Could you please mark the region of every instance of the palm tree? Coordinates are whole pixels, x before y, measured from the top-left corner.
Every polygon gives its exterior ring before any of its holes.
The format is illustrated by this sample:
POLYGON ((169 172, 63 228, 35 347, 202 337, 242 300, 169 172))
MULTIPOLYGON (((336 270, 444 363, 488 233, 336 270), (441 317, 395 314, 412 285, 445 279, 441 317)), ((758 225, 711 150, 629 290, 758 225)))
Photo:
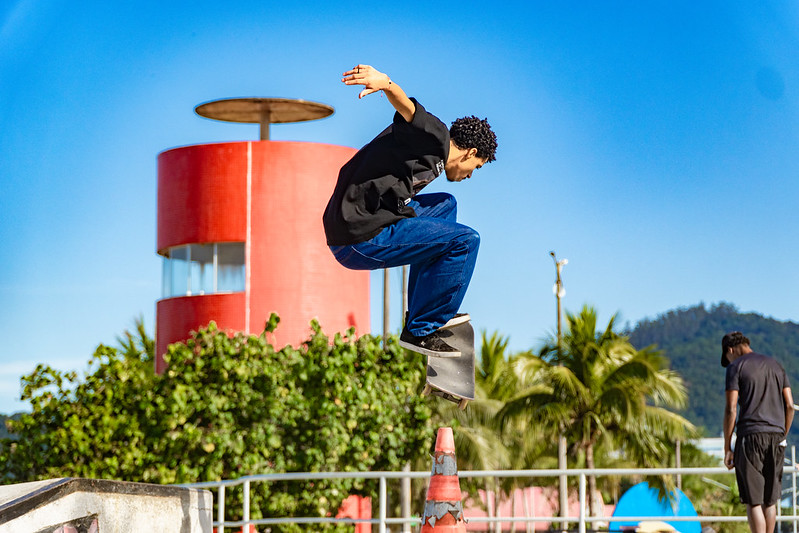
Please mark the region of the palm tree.
POLYGON ((117 336, 117 341, 123 353, 132 358, 138 358, 147 363, 153 363, 155 356, 155 343, 153 338, 149 336, 146 330, 143 316, 140 315, 134 322, 135 333, 126 329, 122 336, 117 336))
MULTIPOLYGON (((636 350, 627 339, 614 331, 615 314, 603 331, 597 331, 597 312, 586 305, 578 316, 567 313, 568 331, 563 337, 560 351, 556 341, 548 342, 537 355, 519 358, 515 366, 518 378, 518 390, 506 403, 500 414, 503 420, 522 419, 548 424, 566 436, 571 457, 582 451, 587 469, 595 469, 595 449, 602 444, 619 448, 630 458, 645 466, 655 466, 667 451, 667 444, 675 439, 684 439, 694 433, 694 428, 686 419, 666 409, 683 407, 686 400, 686 391, 680 376, 666 367, 666 360, 654 348, 636 350)), ((591 516, 596 516, 596 477, 589 475, 589 503, 591 516)))
POLYGON ((503 406, 502 395, 513 389, 507 382, 508 368, 505 352, 507 345, 507 340, 495 334, 488 338, 483 331, 480 355, 475 371, 475 385, 476 401, 470 402, 468 410, 462 411, 454 405, 446 402, 435 402, 433 416, 435 425, 453 425, 459 427, 455 434, 456 447, 459 451, 458 460, 461 469, 487 470, 505 468, 508 461, 508 451, 502 437, 502 427, 496 415, 503 406))
MULTIPOLYGON (((450 403, 436 412, 437 417, 448 425, 458 427, 454 433, 459 469, 480 470, 495 470, 507 468, 511 456, 510 449, 503 434, 503 429, 497 414, 504 404, 500 398, 507 386, 503 375, 507 374, 507 362, 505 353, 508 341, 495 333, 489 337, 482 331, 482 341, 475 371, 475 399, 464 412, 450 403)), ((464 490, 476 495, 478 488, 482 488, 486 494, 487 512, 490 517, 494 516, 500 500, 500 484, 496 478, 486 478, 481 482, 474 480, 463 480, 464 490), (492 501, 490 495, 494 496, 492 501)))
MULTIPOLYGON (((516 376, 513 370, 515 356, 509 356, 507 352, 508 339, 495 333, 488 335, 483 331, 480 352, 475 371, 476 400, 470 403, 467 410, 461 411, 451 404, 436 403, 439 407, 435 415, 443 424, 458 427, 454 434, 460 469, 483 470, 520 469, 529 468, 539 458, 550 451, 546 438, 531 438, 539 426, 530 427, 525 420, 502 420, 498 415, 505 402, 516 390, 516 376)), ((487 511, 490 517, 495 516, 500 502, 504 496, 512 495, 519 484, 530 481, 508 478, 487 478, 481 483, 463 479, 463 488, 474 494, 479 487, 487 493, 487 511)), ((497 523, 494 527, 498 532, 501 524, 497 523)))
MULTIPOLYGON (((495 406, 491 427, 495 428, 502 441, 506 454, 504 461, 499 468, 518 470, 531 468, 550 458, 553 454, 552 444, 547 438, 547 428, 541 424, 530 424, 528 420, 519 418, 512 420, 496 416, 504 406, 506 400, 514 395, 518 388, 518 378, 515 372, 516 360, 529 355, 527 353, 507 355, 508 337, 500 337, 496 332, 489 337, 483 332, 480 363, 476 370, 476 383, 479 397, 495 406)), ((529 487, 530 478, 510 478, 506 477, 493 480, 494 508, 498 509, 499 502, 505 497, 511 497, 511 508, 514 508, 515 489, 529 487)), ((511 522, 511 532, 515 531, 516 522, 511 522)), ((526 530, 532 531, 533 523, 528 523, 526 530)), ((500 531, 501 523, 496 523, 495 530, 500 531)))

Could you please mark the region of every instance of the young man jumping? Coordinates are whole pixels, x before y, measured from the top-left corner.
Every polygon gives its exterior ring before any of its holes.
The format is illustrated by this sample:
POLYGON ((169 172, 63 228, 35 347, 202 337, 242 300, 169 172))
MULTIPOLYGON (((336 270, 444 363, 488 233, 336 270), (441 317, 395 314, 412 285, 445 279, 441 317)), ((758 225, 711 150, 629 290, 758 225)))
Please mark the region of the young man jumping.
POLYGON ((348 269, 371 270, 409 265, 408 314, 400 338, 400 345, 410 350, 437 357, 458 357, 461 353, 443 340, 440 330, 469 320, 469 316, 458 312, 474 270, 479 244, 479 234, 471 228, 456 222, 456 200, 448 193, 417 194, 429 183, 443 172, 449 182, 459 182, 471 177, 475 170, 494 160, 497 144, 495 135, 487 121, 472 116, 455 120, 449 129, 414 98, 409 98, 402 89, 385 74, 368 65, 359 65, 343 74, 342 82, 348 85, 363 85, 359 98, 382 90, 396 111, 392 123, 351 158, 340 170, 336 187, 323 215, 327 243, 336 259, 348 269))

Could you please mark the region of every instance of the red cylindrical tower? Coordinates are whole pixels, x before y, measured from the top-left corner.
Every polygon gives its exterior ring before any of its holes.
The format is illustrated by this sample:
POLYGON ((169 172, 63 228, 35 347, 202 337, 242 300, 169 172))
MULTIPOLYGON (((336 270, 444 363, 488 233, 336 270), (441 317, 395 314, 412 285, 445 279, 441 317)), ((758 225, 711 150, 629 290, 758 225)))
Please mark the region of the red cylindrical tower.
MULTIPOLYGON (((158 253, 164 257, 164 298, 157 302, 156 335, 156 371, 164 371, 162 356, 169 344, 186 339, 191 332, 213 320, 224 330, 260 333, 272 311, 282 318, 273 339, 278 346, 302 343, 310 334, 309 322, 315 317, 329 334, 353 327, 361 334, 369 330, 369 273, 344 269, 333 258, 326 245, 321 216, 335 184, 339 168, 354 154, 355 149, 326 144, 262 140, 189 146, 162 152, 158 158, 158 253)), ((278 122, 273 111, 269 121, 278 122)))

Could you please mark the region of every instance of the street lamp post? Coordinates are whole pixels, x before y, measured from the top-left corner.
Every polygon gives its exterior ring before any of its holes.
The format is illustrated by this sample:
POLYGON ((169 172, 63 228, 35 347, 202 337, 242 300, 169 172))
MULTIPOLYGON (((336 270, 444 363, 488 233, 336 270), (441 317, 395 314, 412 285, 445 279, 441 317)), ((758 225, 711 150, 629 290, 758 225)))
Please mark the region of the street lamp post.
POLYGON ((390 323, 390 286, 389 269, 385 268, 383 271, 383 347, 384 351, 387 350, 388 339, 390 323))
POLYGON ((565 296, 565 290, 563 286, 561 274, 563 266, 567 265, 569 260, 565 259, 558 261, 554 251, 551 251, 550 254, 556 267, 556 282, 553 287, 553 291, 555 295, 557 304, 557 332, 558 354, 559 363, 561 358, 562 321, 561 302, 561 298, 565 296))
MULTIPOLYGON (((558 364, 562 364, 562 325, 561 298, 565 296, 565 290, 563 286, 561 275, 562 269, 568 262, 568 259, 557 260, 555 252, 551 250, 550 254, 556 267, 556 282, 553 288, 557 304, 557 352, 558 364)), ((561 517, 568 517, 568 495, 567 476, 562 474, 559 478, 559 489, 560 511, 561 517)), ((561 433, 558 439, 558 467, 561 471, 567 469, 566 447, 567 447, 565 436, 561 433)), ((566 521, 561 523, 561 529, 564 531, 569 527, 566 521)))

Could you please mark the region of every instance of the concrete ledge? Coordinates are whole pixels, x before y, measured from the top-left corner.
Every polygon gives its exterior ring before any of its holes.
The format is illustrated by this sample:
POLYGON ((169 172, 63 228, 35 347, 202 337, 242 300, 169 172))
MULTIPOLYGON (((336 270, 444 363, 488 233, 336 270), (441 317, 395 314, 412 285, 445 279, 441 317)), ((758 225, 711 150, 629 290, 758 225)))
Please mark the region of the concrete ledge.
POLYGON ((61 478, 6 486, 0 486, 0 533, 15 531, 43 531, 49 527, 82 520, 90 516, 97 516, 99 531, 111 531, 123 533, 144 531, 153 532, 169 532, 206 533, 212 530, 212 498, 211 491, 172 486, 94 479, 61 478))

